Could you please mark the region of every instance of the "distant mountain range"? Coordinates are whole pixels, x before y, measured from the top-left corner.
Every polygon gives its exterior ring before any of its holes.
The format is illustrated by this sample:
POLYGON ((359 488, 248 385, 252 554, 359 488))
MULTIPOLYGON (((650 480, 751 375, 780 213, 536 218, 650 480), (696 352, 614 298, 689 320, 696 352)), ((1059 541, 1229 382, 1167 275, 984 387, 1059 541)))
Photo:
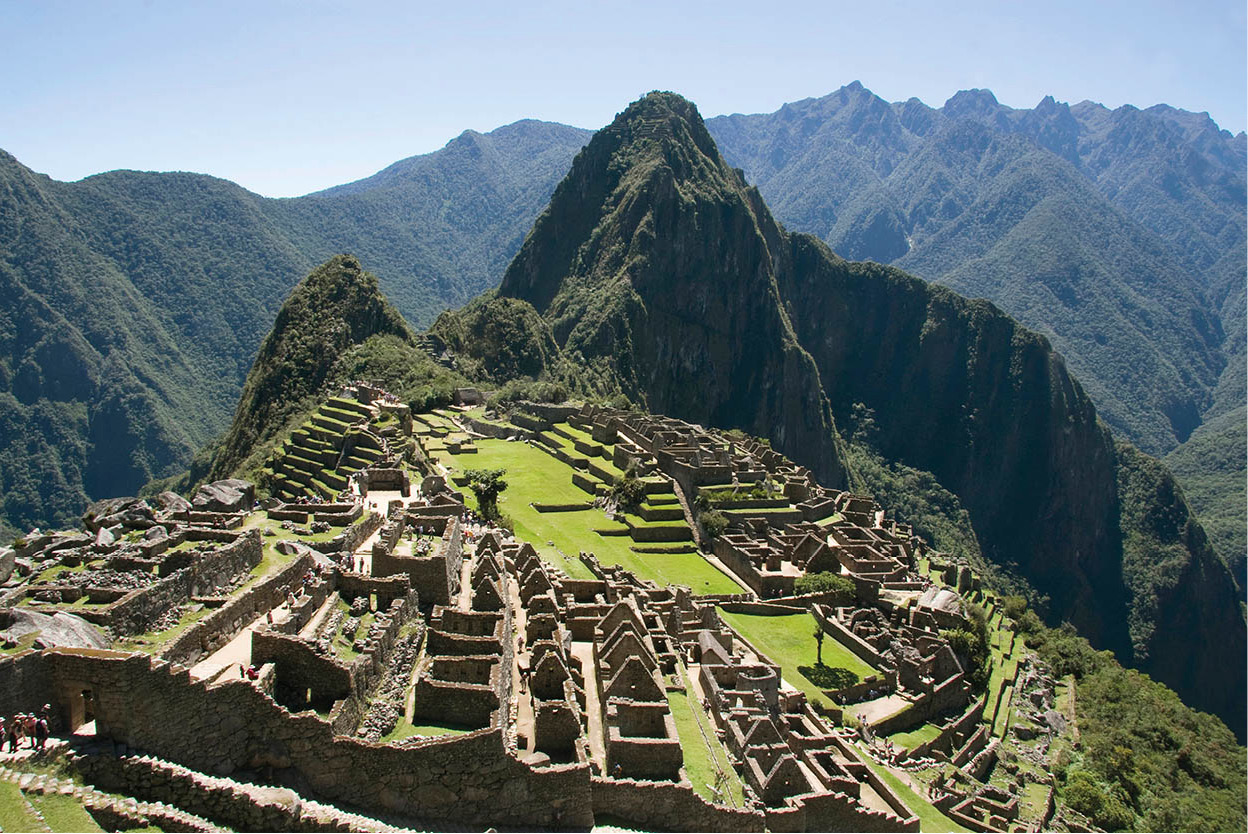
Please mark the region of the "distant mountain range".
MULTIPOLYGON (((787 228, 814 233, 844 257, 892 263, 969 295, 985 296, 1053 341, 1110 425, 1147 451, 1169 456, 1221 550, 1243 583, 1244 523, 1245 136, 1221 132, 1207 117, 1165 107, 1108 109, 1086 102, 1070 107, 1047 98, 1031 111, 1006 108, 985 91, 961 92, 937 110, 916 100, 888 104, 855 83, 825 97, 786 105, 773 114, 708 119, 707 128, 729 163, 742 168, 787 228)), ((381 276, 381 288, 415 326, 495 283, 590 131, 525 120, 486 134, 467 132, 436 153, 406 159, 365 180, 290 200, 267 200, 222 180, 197 175, 112 172, 73 183, 54 182, 0 155, 0 396, 2 516, 13 529, 63 521, 80 510, 88 497, 133 492, 146 480, 182 469, 193 452, 224 429, 248 366, 282 299, 299 278, 334 252, 350 251, 381 276)))

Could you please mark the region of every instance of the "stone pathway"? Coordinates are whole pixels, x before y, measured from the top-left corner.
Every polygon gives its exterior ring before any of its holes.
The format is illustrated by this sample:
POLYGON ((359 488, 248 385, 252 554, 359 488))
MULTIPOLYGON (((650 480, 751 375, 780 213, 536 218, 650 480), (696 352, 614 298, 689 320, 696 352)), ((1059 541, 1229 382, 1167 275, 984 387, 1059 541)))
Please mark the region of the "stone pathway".
POLYGON ((593 643, 586 641, 573 641, 572 646, 572 654, 580 661, 583 672, 586 697, 586 709, 588 720, 587 738, 591 759, 598 763, 600 773, 606 774, 606 762, 601 709, 598 696, 597 667, 593 659, 593 643))
MULTIPOLYGON (((193 680, 203 680, 213 678, 229 667, 236 666, 244 668, 251 663, 251 633, 262 624, 268 622, 267 614, 261 614, 229 642, 205 659, 196 664, 190 671, 193 680)), ((288 604, 284 602, 271 612, 274 624, 283 622, 290 617, 290 609, 288 604)))

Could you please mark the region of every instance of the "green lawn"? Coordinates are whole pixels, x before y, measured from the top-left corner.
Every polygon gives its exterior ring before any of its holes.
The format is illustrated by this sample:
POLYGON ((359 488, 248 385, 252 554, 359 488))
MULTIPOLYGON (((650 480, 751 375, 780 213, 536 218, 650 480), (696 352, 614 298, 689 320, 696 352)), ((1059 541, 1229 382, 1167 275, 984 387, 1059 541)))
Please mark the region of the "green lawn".
MULTIPOLYGON (((818 697, 822 700, 822 688, 798 671, 798 666, 814 666, 816 662, 816 642, 812 635, 816 629, 816 622, 809 613, 774 615, 737 614, 719 609, 720 614, 727 623, 773 661, 781 666, 784 679, 805 692, 810 699, 818 697)), ((834 639, 830 634, 823 639, 822 657, 825 666, 844 668, 861 678, 875 674, 875 670, 834 639)))
POLYGON ((449 724, 414 725, 401 718, 395 728, 380 740, 383 744, 398 741, 413 736, 420 736, 424 737, 437 736, 458 735, 473 732, 473 728, 464 728, 449 724))
POLYGON ((744 806, 744 795, 741 780, 731 765, 726 749, 714 733, 714 725, 697 699, 687 695, 688 681, 684 666, 680 665, 679 672, 687 692, 669 691, 667 697, 681 743, 685 770, 695 792, 712 802, 716 799, 713 787, 716 783, 717 773, 722 771, 725 775, 721 803, 739 808, 744 806))
MULTIPOLYGON (((505 469, 508 487, 499 498, 500 511, 512 519, 517 537, 532 543, 547 562, 578 578, 593 578, 576 556, 582 551, 593 552, 603 564, 618 564, 646 579, 665 585, 680 584, 689 586, 695 594, 722 593, 741 593, 744 589, 697 554, 637 554, 628 549, 634 542, 627 536, 600 537, 594 530, 619 527, 597 509, 539 514, 529 503, 566 504, 584 502, 588 496, 571 482, 571 468, 548 454, 525 443, 483 438, 478 444, 479 453, 466 461, 450 455, 439 455, 440 461, 455 470, 470 468, 505 469)), ((640 524, 648 524, 638 519, 630 519, 640 524)))
POLYGON ((34 794, 27 797, 33 807, 42 814, 47 825, 53 832, 99 832, 104 831, 74 797, 56 794, 40 795, 34 794))
POLYGON ((895 744, 906 749, 912 749, 937 737, 941 729, 936 725, 928 723, 914 730, 895 733, 887 737, 895 744))
POLYGON ((0 830, 6 831, 33 832, 49 830, 34 815, 24 796, 15 784, 8 782, 0 782, 0 830))

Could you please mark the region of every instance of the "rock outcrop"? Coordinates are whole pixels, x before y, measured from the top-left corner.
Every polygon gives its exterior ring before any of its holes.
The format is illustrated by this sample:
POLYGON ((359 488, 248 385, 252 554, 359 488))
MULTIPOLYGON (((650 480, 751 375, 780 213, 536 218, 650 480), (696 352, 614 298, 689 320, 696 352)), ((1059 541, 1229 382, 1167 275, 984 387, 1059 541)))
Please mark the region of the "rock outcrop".
POLYGON ((224 479, 200 486, 192 500, 193 507, 197 510, 213 512, 234 512, 250 508, 255 499, 255 488, 253 484, 241 479, 224 479))

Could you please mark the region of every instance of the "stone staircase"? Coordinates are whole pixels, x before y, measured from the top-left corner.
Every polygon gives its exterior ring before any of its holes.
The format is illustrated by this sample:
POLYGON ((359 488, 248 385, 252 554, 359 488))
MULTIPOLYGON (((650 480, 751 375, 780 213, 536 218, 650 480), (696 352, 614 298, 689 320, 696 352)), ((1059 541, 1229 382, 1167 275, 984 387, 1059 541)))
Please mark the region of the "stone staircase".
POLYGON ((211 776, 153 756, 136 752, 119 755, 103 750, 84 750, 74 756, 74 764, 88 782, 188 810, 238 830, 308 832, 388 832, 401 830, 379 820, 304 798, 288 788, 259 785, 223 777, 211 776))
MULTIPOLYGON (((72 797, 96 823, 103 830, 118 830, 154 826, 167 831, 215 832, 224 830, 201 818, 160 802, 139 801, 133 798, 112 795, 91 787, 77 784, 71 780, 4 766, 0 768, 0 780, 16 786, 23 797, 55 795, 72 797)), ((38 822, 41 827, 31 829, 37 831, 54 831, 35 805, 27 800, 24 810, 29 810, 29 818, 38 822)))

